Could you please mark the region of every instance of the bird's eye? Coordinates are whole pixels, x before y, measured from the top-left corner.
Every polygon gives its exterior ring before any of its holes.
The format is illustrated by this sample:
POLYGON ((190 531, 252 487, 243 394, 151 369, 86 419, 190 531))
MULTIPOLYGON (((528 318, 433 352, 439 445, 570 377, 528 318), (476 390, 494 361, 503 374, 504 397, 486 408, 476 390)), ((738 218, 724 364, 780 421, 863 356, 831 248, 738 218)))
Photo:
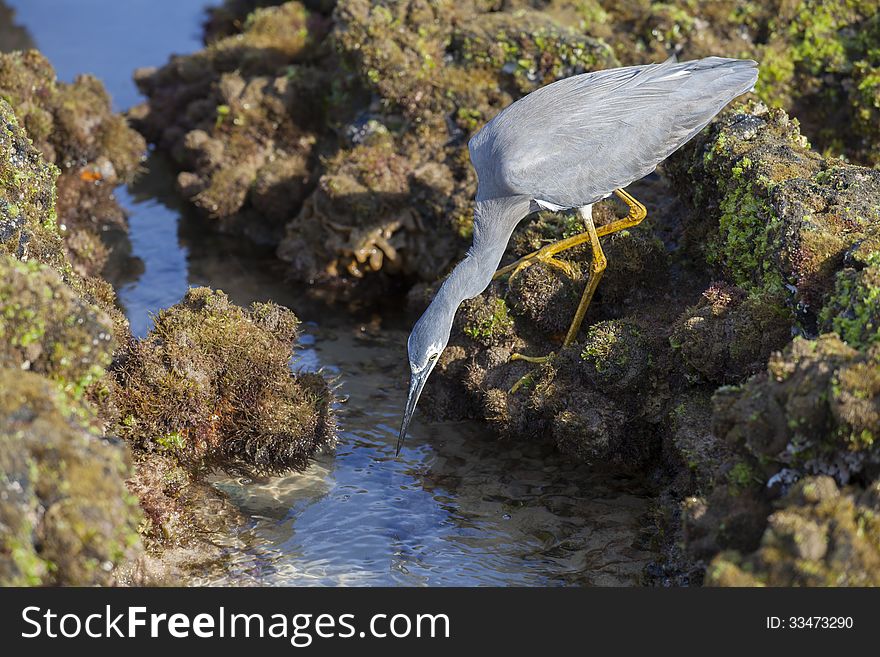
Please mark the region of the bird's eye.
POLYGON ((429 357, 429 361, 434 362, 432 361, 436 361, 439 356, 439 354, 438 353, 434 353, 429 357))

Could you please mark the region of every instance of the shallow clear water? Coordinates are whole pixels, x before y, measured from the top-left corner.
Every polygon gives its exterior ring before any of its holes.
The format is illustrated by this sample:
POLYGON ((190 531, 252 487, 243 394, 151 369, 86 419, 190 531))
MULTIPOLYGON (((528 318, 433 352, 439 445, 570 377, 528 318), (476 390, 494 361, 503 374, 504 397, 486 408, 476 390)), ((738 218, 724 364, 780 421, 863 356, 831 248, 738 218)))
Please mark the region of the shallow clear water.
MULTIPOLYGON (((303 290, 286 284, 270 254, 204 232, 173 192, 173 176, 155 156, 148 174, 118 196, 130 214, 130 248, 139 261, 114 276, 135 333, 142 336, 150 327, 149 313, 177 302, 190 284, 221 288, 240 304, 269 299, 290 306, 306 323, 295 367, 322 370, 338 378, 340 439, 335 454, 323 454, 305 473, 256 481, 218 477, 214 485, 226 491, 252 522, 222 566, 196 575, 193 583, 365 585, 496 585, 635 584, 653 554, 639 547, 649 497, 635 482, 596 475, 542 445, 502 442, 474 423, 425 423, 417 416, 400 460, 394 458, 395 437, 406 386, 405 335, 411 321, 393 300, 383 307, 352 314, 309 300, 303 290)), ((162 64, 170 53, 196 50, 203 0, 178 0, 174 2, 93 0, 7 0, 6 4, 18 10, 17 19, 57 67, 62 80, 87 71, 102 77, 121 109, 139 100, 129 77, 135 67, 162 64)))

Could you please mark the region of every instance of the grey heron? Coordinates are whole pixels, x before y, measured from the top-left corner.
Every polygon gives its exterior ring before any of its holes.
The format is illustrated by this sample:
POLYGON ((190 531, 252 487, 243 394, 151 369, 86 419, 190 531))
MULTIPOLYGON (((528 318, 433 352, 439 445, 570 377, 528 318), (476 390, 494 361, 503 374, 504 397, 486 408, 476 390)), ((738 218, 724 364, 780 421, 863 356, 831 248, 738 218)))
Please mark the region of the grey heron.
MULTIPOLYGON (((656 166, 700 131, 728 102, 754 88, 758 73, 756 61, 709 57, 699 60, 624 67, 587 73, 556 81, 517 100, 489 121, 469 142, 470 158, 479 179, 475 200, 473 242, 462 261, 449 274, 408 337, 408 351, 411 379, 397 446, 398 455, 421 392, 448 341, 455 313, 462 302, 481 294, 495 277, 514 273, 538 260, 566 270, 568 265, 554 256, 567 249, 589 242, 592 255, 588 282, 563 344, 567 347, 573 342, 607 263, 598 238, 638 224, 646 217, 645 207, 622 189, 652 172, 656 166), (585 225, 585 232, 546 246, 503 269, 497 269, 514 229, 525 216, 542 209, 577 210, 585 225), (628 216, 597 229, 592 218, 592 205, 614 193, 630 207, 628 216)), ((547 358, 517 357, 539 362, 547 358)))

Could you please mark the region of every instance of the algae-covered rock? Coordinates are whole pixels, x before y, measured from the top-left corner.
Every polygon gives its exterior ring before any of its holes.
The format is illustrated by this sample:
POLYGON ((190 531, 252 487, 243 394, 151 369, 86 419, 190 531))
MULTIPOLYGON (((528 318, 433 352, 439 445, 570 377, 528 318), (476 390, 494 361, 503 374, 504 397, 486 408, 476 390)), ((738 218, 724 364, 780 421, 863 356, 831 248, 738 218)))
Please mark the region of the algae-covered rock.
MULTIPOLYGON (((715 486, 701 511, 686 520, 690 551, 707 559, 726 549, 746 553, 757 549, 761 536, 773 531, 772 505, 777 497, 800 479, 815 475, 831 477, 842 485, 850 484, 855 491, 876 477, 880 460, 874 437, 880 429, 880 416, 877 349, 858 352, 830 333, 812 341, 797 337, 783 352, 772 355, 766 371, 753 377, 741 386, 721 388, 714 396, 713 433, 724 442, 730 455, 718 469, 715 486)), ((722 555, 710 571, 711 579, 722 581, 736 571, 729 570, 729 558, 722 555)))
POLYGON ((81 416, 87 411, 41 376, 15 368, 1 367, 0 372, 0 538, 0 585, 104 585, 113 583, 117 567, 140 552, 140 544, 137 529, 141 519, 136 500, 126 490, 125 481, 130 472, 126 447, 118 442, 105 439, 81 425, 81 416))
POLYGON ((844 256, 844 267, 835 275, 834 290, 825 300, 825 304, 819 316, 819 330, 837 332, 848 344, 861 348, 865 348, 880 341, 880 245, 875 237, 857 243, 844 256))
POLYGON ((55 183, 58 172, 57 168, 47 163, 33 146, 10 106, 0 99, 0 188, 0 246, 4 252, 22 260, 32 259, 52 266, 58 270, 63 270, 67 265, 61 240, 57 230, 55 207, 55 183))
POLYGON ((267 242, 280 242, 279 255, 290 263, 292 276, 307 281, 414 279, 432 281, 445 271, 461 251, 469 234, 476 178, 468 163, 467 138, 483 123, 521 94, 561 77, 615 64, 609 46, 540 12, 493 11, 479 2, 374 2, 347 0, 338 3, 290 2, 265 8, 263 2, 231 2, 211 16, 209 44, 201 53, 175 58, 162 69, 140 71, 136 79, 150 101, 131 114, 147 138, 169 151, 182 170, 177 182, 184 195, 216 218, 220 230, 245 233, 267 242))
POLYGON ((840 489, 830 476, 808 477, 797 484, 770 515, 758 550, 744 555, 735 551, 724 552, 714 559, 707 569, 707 584, 717 586, 880 586, 880 482, 875 482, 866 490, 851 488, 840 489))
POLYGON ((651 341, 636 322, 621 320, 600 322, 589 327, 582 342, 560 352, 543 366, 510 359, 514 351, 527 351, 523 336, 537 335, 530 319, 508 311, 501 297, 484 295, 467 303, 455 320, 451 341, 453 346, 448 348, 437 364, 436 384, 425 392, 435 414, 448 416, 475 415, 486 420, 491 428, 504 437, 531 440, 550 439, 561 450, 600 468, 634 471, 642 468, 659 447, 650 428, 656 419, 651 397, 651 341))
POLYGON ((671 159, 669 169, 681 193, 696 209, 687 227, 687 237, 704 251, 709 262, 734 283, 750 293, 772 297, 787 294, 798 311, 800 325, 811 331, 826 299, 835 286, 835 274, 842 266, 846 252, 875 231, 880 212, 876 199, 880 189, 880 172, 827 159, 810 150, 797 125, 780 110, 770 110, 759 104, 728 113, 671 159))
MULTIPOLYGON (((877 379, 875 272, 880 181, 876 171, 825 158, 811 150, 795 123, 781 111, 753 104, 724 115, 667 163, 675 186, 695 210, 684 222, 685 251, 704 256, 711 271, 726 281, 709 287, 700 303, 685 310, 670 336, 679 361, 696 381, 741 384, 722 388, 715 392, 710 434, 725 446, 703 495, 687 507, 682 519, 688 551, 698 559, 714 560, 706 574, 711 583, 744 584, 806 582, 780 572, 795 569, 798 556, 780 551, 773 575, 757 575, 755 555, 743 559, 780 532, 791 518, 780 512, 771 514, 779 496, 800 479, 812 475, 831 475, 841 485, 851 484, 855 495, 876 476, 880 456, 873 444, 878 428, 877 379), (760 365, 769 352, 784 347, 791 329, 802 335, 770 357, 766 368, 760 365)), ((765 545, 758 554, 770 555, 765 545)))
POLYGON ((880 461, 875 437, 880 434, 880 352, 876 347, 862 353, 845 344, 831 333, 813 341, 797 337, 786 350, 771 357, 766 372, 752 378, 740 388, 723 388, 716 394, 715 431, 729 443, 743 448, 752 455, 761 459, 770 475, 786 467, 787 471, 833 475, 842 485, 880 461))
POLYGON ((111 360, 114 347, 112 322, 107 315, 84 299, 62 281, 54 270, 35 261, 24 263, 0 254, 0 366, 43 374, 74 398, 81 397, 86 390, 101 377, 111 360))
MULTIPOLYGON (((54 269, 73 290, 87 302, 97 306, 112 319, 114 334, 121 343, 129 337, 128 322, 116 304, 115 292, 107 282, 96 276, 80 275, 72 266, 68 257, 70 240, 67 249, 61 236, 55 202, 58 168, 47 163, 33 144, 8 104, 0 98, 0 199, 0 251, 24 262, 41 263, 54 269)), ((67 234, 75 242, 76 238, 67 234)))
POLYGON ((206 11, 207 15, 204 25, 204 40, 207 45, 216 40, 241 32, 250 16, 256 9, 283 4, 285 0, 224 0, 215 6, 208 7, 206 11))
POLYGON ((255 303, 247 311, 231 304, 223 293, 194 287, 179 304, 158 314, 152 332, 120 354, 115 370, 120 424, 117 431, 142 450, 170 454, 192 469, 216 466, 232 469, 243 467, 265 472, 277 472, 304 467, 315 452, 334 441, 334 426, 329 407, 331 395, 321 375, 293 374, 289 366, 292 347, 296 339, 298 320, 290 311, 276 305, 255 303))
POLYGON ((750 295, 741 289, 720 282, 708 287, 697 305, 687 309, 673 329, 670 340, 690 374, 717 384, 738 382, 762 369, 771 353, 787 344, 791 337, 794 317, 783 301, 759 295, 750 295))
POLYGON ((57 198, 57 218, 68 256, 75 270, 84 276, 100 274, 108 256, 108 250, 101 238, 102 232, 110 228, 125 229, 125 214, 113 196, 113 187, 132 180, 139 166, 146 148, 143 138, 128 127, 123 117, 113 112, 110 99, 101 82, 89 75, 81 75, 72 83, 58 82, 53 68, 39 52, 33 50, 0 55, 0 94, 13 108, 31 140, 46 160, 60 168, 57 198))
POLYGON ((367 2, 363 0, 348 0, 337 4, 331 38, 340 61, 353 73, 331 104, 347 102, 346 137, 335 156, 327 161, 317 187, 298 217, 289 224, 278 253, 292 264, 294 276, 308 280, 348 275, 358 277, 377 272, 431 281, 444 272, 461 252, 469 236, 476 179, 468 161, 467 139, 487 120, 524 93, 561 77, 614 64, 613 54, 604 43, 562 25, 543 13, 488 12, 478 3, 367 2), (303 261, 305 246, 312 246, 313 261, 303 261))

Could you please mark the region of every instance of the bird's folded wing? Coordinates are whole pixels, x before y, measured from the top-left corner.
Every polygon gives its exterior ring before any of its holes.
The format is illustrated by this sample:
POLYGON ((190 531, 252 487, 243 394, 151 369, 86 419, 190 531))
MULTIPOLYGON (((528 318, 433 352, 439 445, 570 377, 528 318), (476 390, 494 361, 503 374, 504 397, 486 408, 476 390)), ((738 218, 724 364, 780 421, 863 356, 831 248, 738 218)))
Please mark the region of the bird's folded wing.
POLYGON ((615 69, 586 74, 562 80, 536 91, 505 109, 472 140, 471 153, 484 196, 526 194, 567 207, 593 202, 617 187, 623 187, 649 173, 662 161, 710 121, 729 101, 753 87, 757 74, 755 62, 715 58, 679 63, 669 61, 662 64, 615 69), (484 177, 493 189, 482 189, 484 177))

